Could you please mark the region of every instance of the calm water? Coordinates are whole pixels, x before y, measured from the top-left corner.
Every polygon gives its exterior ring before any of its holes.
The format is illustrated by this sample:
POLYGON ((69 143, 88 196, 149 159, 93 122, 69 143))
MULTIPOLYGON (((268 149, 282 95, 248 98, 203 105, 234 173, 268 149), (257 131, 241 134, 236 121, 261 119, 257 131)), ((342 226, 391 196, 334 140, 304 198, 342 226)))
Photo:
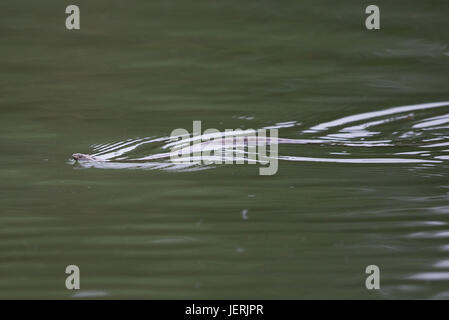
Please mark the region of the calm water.
POLYGON ((376 299, 405 298, 449 298, 449 46, 448 1, 376 1, 381 9, 381 31, 366 31, 364 24, 366 2, 294 1, 199 1, 189 4, 185 1, 78 1, 81 11, 81 31, 65 30, 65 3, 54 0, 20 2, 1 0, 0 11, 0 298, 296 298, 353 298, 376 299), (72 164, 68 159, 73 152, 92 153, 117 150, 107 145, 127 141, 134 146, 139 138, 149 142, 125 154, 130 157, 165 153, 166 138, 174 128, 192 129, 192 120, 202 120, 203 129, 279 127, 279 137, 299 142, 279 145, 279 169, 275 176, 260 176, 257 165, 206 166, 193 171, 164 166, 144 168, 72 164), (65 290, 65 266, 75 264, 81 268, 81 291, 65 290), (381 271, 381 291, 368 291, 365 287, 366 265, 377 264, 381 271))

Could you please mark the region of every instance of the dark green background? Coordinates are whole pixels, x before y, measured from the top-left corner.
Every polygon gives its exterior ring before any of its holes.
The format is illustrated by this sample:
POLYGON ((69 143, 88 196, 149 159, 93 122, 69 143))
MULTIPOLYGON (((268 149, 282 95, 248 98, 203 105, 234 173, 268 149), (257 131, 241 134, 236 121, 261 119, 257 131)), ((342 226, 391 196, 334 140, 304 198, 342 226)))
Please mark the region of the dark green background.
MULTIPOLYGON (((447 256, 449 197, 448 166, 444 163, 427 170, 412 164, 330 164, 281 161, 276 176, 260 177, 255 166, 227 166, 191 173, 131 170, 75 169, 66 161, 73 152, 90 153, 89 145, 147 136, 167 136, 174 128, 191 128, 193 120, 202 120, 204 128, 263 127, 277 122, 298 121, 302 126, 279 130, 281 138, 298 138, 302 129, 349 115, 403 105, 448 100, 449 44, 448 1, 375 1, 381 10, 381 31, 366 31, 364 8, 372 2, 346 1, 124 1, 1 0, 0 11, 0 298, 67 298, 85 296, 116 298, 296 298, 448 298, 449 280, 421 281, 406 278, 420 272, 449 272, 433 265, 447 256), (81 269, 81 292, 65 290, 65 266, 76 263, 81 269), (65 28, 65 7, 71 3, 81 6, 81 31, 70 31, 65 28), (381 269, 381 291, 365 290, 365 266, 376 263, 381 269), (240 216, 243 209, 248 209, 248 221, 240 216), (252 116, 254 120, 241 120, 239 116, 252 116), (412 236, 423 231, 424 237, 412 236)), ((280 148, 281 154, 328 157, 332 147, 286 146, 280 148)), ((389 127, 382 134, 388 137, 396 128, 389 127)))

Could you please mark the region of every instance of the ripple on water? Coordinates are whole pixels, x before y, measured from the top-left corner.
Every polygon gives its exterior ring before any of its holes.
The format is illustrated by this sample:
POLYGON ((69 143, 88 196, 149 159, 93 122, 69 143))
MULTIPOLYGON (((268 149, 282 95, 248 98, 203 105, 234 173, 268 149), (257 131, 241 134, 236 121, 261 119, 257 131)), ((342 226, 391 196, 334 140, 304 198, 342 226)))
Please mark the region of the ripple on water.
MULTIPOLYGON (((265 138, 258 141, 267 145, 279 144, 291 146, 287 149, 295 154, 269 155, 281 161, 359 164, 409 164, 414 163, 422 165, 441 164, 449 159, 448 151, 449 139, 446 129, 437 129, 449 122, 449 113, 437 114, 449 107, 449 101, 401 106, 346 116, 338 119, 318 124, 299 132, 300 137, 290 138, 265 138), (314 156, 306 156, 313 151, 314 156), (322 152, 322 156, 316 155, 322 152)), ((168 137, 149 137, 125 140, 111 143, 93 145, 92 155, 99 161, 81 161, 77 164, 83 168, 164 170, 169 171, 194 171, 213 168, 217 166, 214 162, 220 158, 214 153, 229 152, 247 163, 249 152, 235 146, 233 136, 239 136, 235 133, 225 133, 229 139, 222 143, 214 142, 214 138, 221 137, 221 132, 179 139, 168 137), (208 151, 208 155, 201 157, 191 157, 192 161, 188 163, 177 161, 170 158, 170 148, 177 148, 184 154, 208 151), (167 152, 153 152, 159 149, 167 152), (196 140, 200 142, 191 147, 196 140), (203 161, 208 161, 214 164, 207 164, 203 161)), ((300 122, 294 121, 279 122, 274 125, 264 127, 264 129, 276 128, 280 130, 293 127, 299 126, 300 122)), ((243 131, 244 136, 256 132, 253 129, 243 131)))
POLYGON ((79 290, 72 295, 72 297, 77 298, 90 298, 101 297, 105 297, 109 295, 109 293, 105 291, 103 291, 97 290, 99 291, 93 290, 79 290))

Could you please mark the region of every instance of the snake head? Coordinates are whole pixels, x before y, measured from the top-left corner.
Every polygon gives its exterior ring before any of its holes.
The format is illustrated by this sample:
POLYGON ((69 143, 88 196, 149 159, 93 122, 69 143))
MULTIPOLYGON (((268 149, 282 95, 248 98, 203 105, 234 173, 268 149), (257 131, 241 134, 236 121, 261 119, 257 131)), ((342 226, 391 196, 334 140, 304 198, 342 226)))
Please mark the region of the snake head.
POLYGON ((94 161, 95 159, 94 157, 86 154, 78 153, 74 153, 72 156, 73 159, 77 161, 94 161))

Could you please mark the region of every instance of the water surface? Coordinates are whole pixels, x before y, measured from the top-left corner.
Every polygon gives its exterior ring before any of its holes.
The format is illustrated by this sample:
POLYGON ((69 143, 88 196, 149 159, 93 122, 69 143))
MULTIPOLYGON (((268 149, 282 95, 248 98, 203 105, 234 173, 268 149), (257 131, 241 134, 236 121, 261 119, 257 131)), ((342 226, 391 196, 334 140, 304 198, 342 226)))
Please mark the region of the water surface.
POLYGON ((447 1, 376 2, 381 9, 381 31, 368 32, 364 27, 364 8, 371 3, 318 1, 195 1, 78 1, 81 11, 81 31, 65 30, 65 4, 55 0, 28 2, 26 9, 16 1, 4 0, 0 3, 0 250, 0 298, 276 298, 375 298, 449 298, 449 183, 448 174, 449 140, 449 47, 447 1), (73 152, 96 153, 100 147, 124 141, 134 145, 139 138, 152 142, 128 152, 123 156, 140 157, 166 152, 167 137, 174 128, 191 129, 193 120, 201 120, 204 128, 279 128, 279 137, 297 142, 279 145, 279 169, 275 176, 260 176, 257 165, 206 166, 203 170, 166 170, 166 165, 148 170, 74 165, 67 162, 73 152), (81 291, 65 290, 65 266, 75 264, 81 268, 81 291), (373 264, 381 268, 381 291, 368 291, 365 287, 365 266, 373 264))

